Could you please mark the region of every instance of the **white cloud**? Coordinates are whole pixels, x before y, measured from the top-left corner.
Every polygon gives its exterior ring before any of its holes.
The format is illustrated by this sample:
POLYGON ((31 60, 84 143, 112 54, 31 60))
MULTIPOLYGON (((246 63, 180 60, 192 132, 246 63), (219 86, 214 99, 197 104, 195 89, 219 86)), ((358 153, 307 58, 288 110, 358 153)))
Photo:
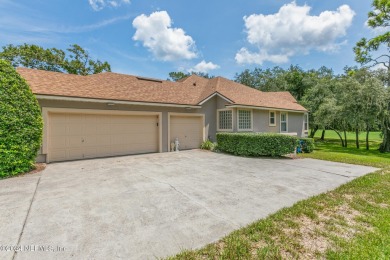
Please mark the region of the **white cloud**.
POLYGON ((192 68, 187 71, 190 72, 196 72, 207 73, 212 70, 214 70, 220 68, 220 66, 211 62, 207 62, 204 60, 203 60, 192 68))
POLYGON ((186 35, 184 30, 180 28, 171 28, 172 24, 172 20, 166 11, 153 12, 150 16, 143 14, 135 18, 133 22, 133 26, 136 30, 132 40, 143 42, 143 46, 153 53, 153 54, 157 59, 165 61, 171 61, 185 59, 189 60, 195 58, 197 55, 195 48, 195 42, 191 36, 186 35))
POLYGON ((130 0, 88 0, 90 5, 94 11, 99 11, 106 7, 107 6, 114 7, 118 7, 122 4, 129 4, 130 2, 130 0))
POLYGON ((298 6, 294 1, 281 7, 277 13, 268 15, 256 14, 244 17, 247 39, 249 43, 258 48, 256 52, 252 52, 246 48, 241 48, 237 53, 235 58, 237 63, 242 64, 246 63, 261 64, 266 61, 277 63, 283 63, 288 62, 289 58, 297 54, 308 54, 310 50, 331 51, 337 50, 340 44, 336 42, 338 38, 342 37, 346 35, 346 31, 351 25, 355 12, 347 5, 342 5, 335 11, 325 11, 316 16, 310 15, 311 7, 306 5, 302 6, 298 6))

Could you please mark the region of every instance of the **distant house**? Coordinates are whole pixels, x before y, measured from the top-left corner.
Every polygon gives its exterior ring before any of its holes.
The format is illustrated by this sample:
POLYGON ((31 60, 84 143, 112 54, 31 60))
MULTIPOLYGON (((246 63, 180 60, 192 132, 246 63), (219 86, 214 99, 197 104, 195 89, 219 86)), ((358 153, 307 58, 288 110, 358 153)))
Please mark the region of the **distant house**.
POLYGON ((171 151, 170 143, 178 138, 181 149, 189 149, 198 148, 203 140, 209 139, 215 141, 217 132, 267 132, 282 133, 306 137, 308 129, 308 121, 307 110, 296 101, 289 92, 262 92, 221 77, 207 79, 194 75, 177 82, 167 81, 108 72, 85 76, 74 75, 23 68, 16 69, 28 83, 40 104, 44 121, 44 134, 42 147, 37 160, 43 162, 49 162, 122 155, 171 151))

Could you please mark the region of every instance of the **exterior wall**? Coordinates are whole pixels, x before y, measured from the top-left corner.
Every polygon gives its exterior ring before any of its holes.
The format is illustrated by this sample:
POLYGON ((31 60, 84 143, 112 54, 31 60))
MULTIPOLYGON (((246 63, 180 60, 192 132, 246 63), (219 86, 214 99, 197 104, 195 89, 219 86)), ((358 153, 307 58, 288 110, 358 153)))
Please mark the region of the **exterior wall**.
POLYGON ((304 113, 290 112, 288 114, 288 132, 296 132, 299 137, 306 137, 303 126, 304 126, 304 113))
MULTIPOLYGON (((116 104, 113 106, 109 106, 105 103, 83 102, 69 101, 47 100, 38 100, 41 107, 56 108, 66 108, 83 109, 106 110, 140 111, 157 112, 162 112, 162 151, 167 153, 168 149, 168 112, 181 113, 203 113, 204 108, 200 109, 192 109, 169 107, 148 106, 130 105, 116 104)), ((46 155, 42 153, 42 149, 38 152, 37 162, 46 162, 46 155)), ((209 125, 211 120, 216 120, 209 116, 205 120, 209 125)), ((208 128, 205 134, 206 137, 211 134, 208 133, 208 128)), ((208 101, 204 106, 208 105, 208 101)), ((206 114, 210 114, 209 112, 206 114)))
POLYGON ((275 111, 275 115, 276 125, 274 126, 270 126, 269 123, 269 111, 267 110, 253 110, 253 131, 256 132, 266 132, 279 133, 280 127, 280 120, 279 113, 275 111))
MULTIPOLYGON (((280 133, 280 111, 255 109, 248 109, 252 111, 253 126, 253 130, 249 132, 270 133, 268 132, 276 133, 280 133), (275 118, 276 126, 269 126, 269 111, 275 111, 275 118)), ((287 122, 288 124, 288 133, 296 133, 298 137, 307 137, 307 132, 305 133, 303 129, 304 119, 304 112, 287 112, 288 116, 287 122)), ((244 131, 238 131, 238 112, 239 108, 232 108, 233 114, 233 132, 246 132, 244 131)))
MULTIPOLYGON (((130 111, 161 112, 162 116, 162 152, 168 152, 168 113, 190 113, 203 114, 205 117, 205 139, 209 139, 212 141, 216 141, 217 126, 217 110, 226 108, 225 106, 230 103, 218 96, 215 96, 209 100, 200 108, 190 108, 170 107, 148 106, 117 104, 113 106, 109 106, 105 103, 70 101, 46 100, 38 100, 41 107, 54 108, 90 109, 97 110, 130 111)), ((280 133, 280 112, 275 110, 276 122, 276 126, 269 126, 269 110, 252 109, 253 128, 253 132, 269 132, 280 133)), ((288 133, 295 132, 299 136, 307 136, 307 133, 304 133, 303 129, 304 119, 304 113, 300 112, 288 112, 288 133)), ((232 108, 233 112, 233 132, 237 132, 237 108, 232 108)), ((42 149, 41 149, 37 158, 37 162, 46 162, 46 155, 42 153, 42 149)))
MULTIPOLYGON (((113 106, 109 106, 105 103, 85 102, 66 101, 50 100, 38 100, 41 107, 56 108, 88 109, 99 110, 128 111, 162 112, 162 152, 168 152, 168 113, 190 113, 205 114, 205 138, 208 138, 214 142, 216 138, 216 114, 217 102, 220 106, 224 105, 224 100, 216 96, 207 101, 200 109, 194 108, 188 109, 184 108, 168 107, 147 106, 133 105, 116 104, 113 106)), ((46 155, 42 153, 42 149, 41 149, 37 158, 37 162, 46 162, 46 155)))
POLYGON ((205 114, 205 140, 209 139, 213 141, 216 139, 216 113, 215 113, 217 105, 217 97, 213 97, 204 104, 203 105, 199 113, 205 114))

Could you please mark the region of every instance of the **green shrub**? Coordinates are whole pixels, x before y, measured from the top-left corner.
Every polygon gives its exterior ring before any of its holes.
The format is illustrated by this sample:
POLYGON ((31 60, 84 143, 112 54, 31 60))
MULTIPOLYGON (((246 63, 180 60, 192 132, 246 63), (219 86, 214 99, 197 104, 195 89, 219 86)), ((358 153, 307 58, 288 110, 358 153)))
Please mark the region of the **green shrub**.
POLYGON ((293 153, 297 145, 298 141, 297 137, 287 135, 266 133, 218 133, 217 136, 218 149, 223 152, 231 153, 236 155, 249 156, 280 156, 288 154, 293 153))
POLYGON ((216 144, 209 140, 202 142, 201 147, 200 145, 200 149, 207 150, 214 150, 216 146, 216 144))
POLYGON ((8 62, 0 59, 0 178, 9 176, 28 171, 33 168, 36 156, 41 144, 42 134, 42 119, 39 105, 35 97, 25 81, 8 62))
POLYGON ((314 139, 312 138, 300 138, 299 141, 302 151, 306 153, 312 153, 315 147, 314 139))

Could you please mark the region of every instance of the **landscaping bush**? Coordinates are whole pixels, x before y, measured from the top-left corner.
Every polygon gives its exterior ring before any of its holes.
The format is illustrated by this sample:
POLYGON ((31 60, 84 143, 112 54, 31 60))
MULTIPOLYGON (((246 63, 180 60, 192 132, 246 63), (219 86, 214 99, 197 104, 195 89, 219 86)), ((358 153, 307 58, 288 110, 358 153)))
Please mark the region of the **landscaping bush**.
POLYGON ((293 153, 297 145, 298 141, 296 137, 287 135, 266 133, 218 133, 217 136, 218 149, 221 151, 237 155, 248 156, 280 156, 288 154, 293 153))
POLYGON ((202 142, 201 147, 200 145, 200 149, 206 150, 210 150, 213 151, 216 146, 216 144, 209 140, 202 142))
POLYGON ((33 168, 36 156, 41 144, 42 132, 42 119, 39 105, 35 97, 25 81, 8 62, 0 59, 0 178, 28 171, 33 168))
POLYGON ((302 151, 306 153, 312 153, 315 147, 314 139, 312 138, 300 138, 299 140, 302 151))

